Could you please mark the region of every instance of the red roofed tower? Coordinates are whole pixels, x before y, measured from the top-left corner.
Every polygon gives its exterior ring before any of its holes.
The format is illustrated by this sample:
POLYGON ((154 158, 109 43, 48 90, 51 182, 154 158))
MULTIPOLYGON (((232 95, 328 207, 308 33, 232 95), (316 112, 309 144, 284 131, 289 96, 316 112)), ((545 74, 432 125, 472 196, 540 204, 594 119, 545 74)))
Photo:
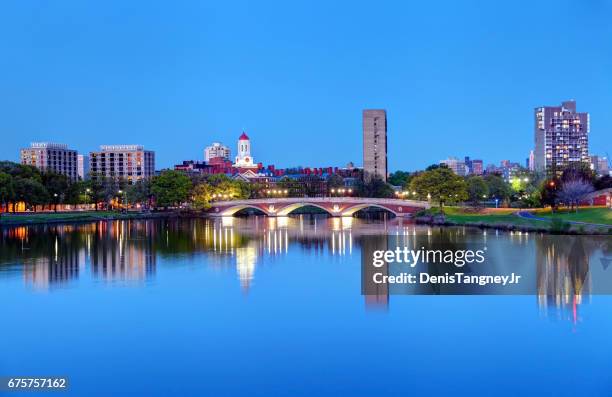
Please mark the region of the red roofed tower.
POLYGON ((240 136, 238 142, 238 146, 237 155, 235 161, 234 167, 239 168, 256 168, 258 167, 250 153, 250 140, 244 131, 240 136))

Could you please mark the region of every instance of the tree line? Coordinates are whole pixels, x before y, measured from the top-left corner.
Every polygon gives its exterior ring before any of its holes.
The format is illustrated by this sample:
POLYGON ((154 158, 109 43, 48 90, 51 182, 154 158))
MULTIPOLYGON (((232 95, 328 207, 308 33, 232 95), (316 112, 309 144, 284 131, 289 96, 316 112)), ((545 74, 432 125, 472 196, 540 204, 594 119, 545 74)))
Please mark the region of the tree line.
POLYGON ((445 165, 432 165, 424 171, 410 173, 399 171, 390 176, 389 181, 406 189, 407 197, 423 200, 430 200, 442 206, 463 203, 479 206, 485 203, 494 201, 501 206, 518 207, 538 207, 551 206, 554 210, 562 204, 575 209, 591 192, 612 187, 612 179, 609 175, 597 178, 593 171, 585 164, 580 163, 569 166, 563 169, 548 173, 533 172, 522 168, 512 176, 508 182, 499 174, 489 174, 482 176, 468 176, 464 177, 457 175, 445 165))
MULTIPOLYGON (((345 188, 345 181, 341 176, 334 174, 325 179, 318 176, 310 176, 302 180, 285 177, 276 182, 272 191, 290 197, 331 195, 334 191, 353 196, 387 198, 398 197, 397 186, 401 189, 401 198, 433 201, 441 206, 465 203, 477 206, 494 201, 504 206, 525 207, 558 206, 562 204, 575 208, 582 199, 592 191, 612 187, 612 180, 609 176, 597 178, 587 166, 577 165, 549 175, 522 170, 516 173, 508 183, 498 174, 462 177, 456 174, 444 165, 435 164, 422 171, 412 172, 398 171, 390 175, 388 183, 376 178, 366 181, 361 178, 354 182, 350 190, 345 188)), ((92 175, 87 181, 72 181, 64 175, 48 171, 42 171, 32 166, 3 161, 0 164, 0 203, 4 211, 15 210, 18 203, 24 203, 28 210, 57 210, 58 204, 92 204, 96 210, 107 209, 112 205, 124 208, 137 205, 143 208, 176 208, 182 206, 197 210, 204 210, 210 207, 212 201, 223 200, 270 197, 270 184, 248 182, 234 179, 224 174, 204 175, 191 175, 180 171, 166 170, 148 180, 141 180, 131 185, 124 179, 92 175)))

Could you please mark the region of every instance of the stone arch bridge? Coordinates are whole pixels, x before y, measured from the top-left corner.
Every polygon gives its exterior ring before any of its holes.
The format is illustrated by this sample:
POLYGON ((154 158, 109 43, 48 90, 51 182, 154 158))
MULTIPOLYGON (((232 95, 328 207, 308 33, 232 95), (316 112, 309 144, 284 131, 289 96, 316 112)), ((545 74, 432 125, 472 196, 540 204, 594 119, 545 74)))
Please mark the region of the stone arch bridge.
POLYGON ((422 201, 394 199, 347 197, 336 197, 314 198, 296 197, 298 198, 275 198, 223 201, 213 202, 208 212, 212 216, 232 216, 239 211, 245 209, 256 209, 268 216, 286 216, 296 209, 307 206, 317 207, 325 211, 332 216, 351 216, 358 211, 370 207, 377 207, 388 211, 399 217, 409 216, 420 210, 430 208, 430 203, 422 201))

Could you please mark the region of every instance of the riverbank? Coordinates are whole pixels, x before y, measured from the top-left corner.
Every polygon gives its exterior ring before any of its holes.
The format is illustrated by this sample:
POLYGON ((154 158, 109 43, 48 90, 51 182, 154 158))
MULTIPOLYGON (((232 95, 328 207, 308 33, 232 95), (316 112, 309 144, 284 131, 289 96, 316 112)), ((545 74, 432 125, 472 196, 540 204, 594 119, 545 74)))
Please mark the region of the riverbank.
POLYGON ((122 213, 115 211, 80 211, 78 212, 53 212, 31 213, 3 213, 0 217, 0 226, 18 226, 48 224, 74 223, 93 222, 103 220, 147 219, 168 218, 181 216, 175 212, 152 212, 148 213, 142 212, 132 212, 122 213))
POLYGON ((418 213, 415 219, 417 223, 453 226, 466 226, 514 231, 560 234, 608 235, 612 234, 612 210, 603 207, 579 209, 578 213, 562 212, 553 213, 549 210, 532 210, 528 211, 529 216, 524 216, 526 211, 520 211, 516 209, 485 209, 450 207, 445 207, 442 214, 437 207, 418 213))

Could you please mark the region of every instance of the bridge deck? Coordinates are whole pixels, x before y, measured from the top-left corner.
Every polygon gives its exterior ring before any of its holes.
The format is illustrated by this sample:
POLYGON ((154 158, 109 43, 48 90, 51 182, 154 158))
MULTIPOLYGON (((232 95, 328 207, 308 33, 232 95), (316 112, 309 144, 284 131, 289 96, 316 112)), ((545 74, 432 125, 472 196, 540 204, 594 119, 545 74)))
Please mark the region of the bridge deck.
POLYGON ((212 207, 209 213, 214 216, 230 216, 239 211, 246 208, 251 208, 259 210, 269 216, 285 216, 295 209, 306 206, 314 206, 320 208, 333 216, 349 216, 362 209, 370 207, 378 207, 389 211, 398 216, 409 216, 416 211, 431 207, 428 202, 412 200, 373 198, 345 197, 320 197, 316 198, 300 197, 295 198, 272 198, 243 200, 223 201, 213 202, 212 207))

